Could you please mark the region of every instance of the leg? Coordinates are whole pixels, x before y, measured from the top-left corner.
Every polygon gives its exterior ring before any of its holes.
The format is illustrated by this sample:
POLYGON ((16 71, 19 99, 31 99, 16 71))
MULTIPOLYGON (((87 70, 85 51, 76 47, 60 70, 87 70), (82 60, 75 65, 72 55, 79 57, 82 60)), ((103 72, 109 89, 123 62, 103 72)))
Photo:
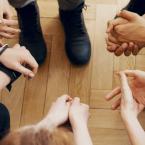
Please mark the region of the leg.
POLYGON ((6 107, 2 104, 0 102, 0 138, 1 140, 4 136, 5 138, 5 136, 10 130, 10 117, 9 112, 6 107))
POLYGON ((90 59, 91 53, 91 46, 90 41, 86 28, 84 21, 84 16, 83 18, 82 10, 84 7, 84 0, 58 0, 59 6, 60 19, 63 25, 65 33, 65 38, 66 36, 65 43, 65 47, 67 55, 71 63, 77 65, 83 65, 88 63, 90 59))
MULTIPOLYGON (((9 0, 10 4, 15 7, 17 12, 19 24, 19 26, 21 30, 20 39, 20 43, 22 46, 26 46, 26 47, 34 57, 38 63, 38 64, 42 64, 44 61, 46 57, 47 51, 46 45, 43 37, 40 22, 39 10, 37 4, 35 0, 9 0)), ((11 85, 14 81, 18 79, 21 74, 17 72, 7 68, 2 64, 0 62, 0 70, 7 74, 11 79, 11 83, 6 87, 10 90, 11 89, 11 85)))
POLYGON ((45 42, 43 36, 40 21, 39 9, 36 1, 34 0, 9 0, 10 4, 16 8, 19 24, 20 30, 21 28, 20 39, 20 44, 24 46, 26 46, 27 50, 28 48, 29 50, 34 57, 38 63, 38 64, 42 64, 44 61, 46 57, 47 52, 45 51, 47 50, 45 42))
POLYGON ((80 4, 84 2, 84 0, 58 0, 59 6, 60 9, 65 10, 71 10, 75 8, 80 5, 80 4))
MULTIPOLYGON (((26 47, 30 52, 39 64, 42 64, 44 61, 46 57, 47 51, 46 45, 44 40, 41 27, 40 22, 39 10, 37 4, 35 0, 9 0, 10 4, 15 7, 17 12, 18 18, 19 26, 21 30, 20 37, 20 43, 22 46, 26 46, 26 47)), ((6 87, 10 90, 11 89, 11 85, 14 81, 18 79, 20 75, 21 74, 5 67, 4 65, 0 64, 0 70, 7 74, 11 79, 11 83, 6 87)))
POLYGON ((30 3, 36 0, 8 0, 11 5, 16 8, 20 8, 24 7, 30 3))
POLYGON ((134 12, 142 16, 143 15, 145 14, 145 1, 141 0, 130 0, 129 4, 123 9, 128 9, 126 10, 134 12))

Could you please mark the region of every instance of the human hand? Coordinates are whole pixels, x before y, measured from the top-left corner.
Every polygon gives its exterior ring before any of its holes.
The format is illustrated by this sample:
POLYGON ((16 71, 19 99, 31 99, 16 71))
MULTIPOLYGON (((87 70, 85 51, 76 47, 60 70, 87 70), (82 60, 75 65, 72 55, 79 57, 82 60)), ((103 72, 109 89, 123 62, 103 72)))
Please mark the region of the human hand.
MULTIPOLYGON (((108 21, 107 29, 106 31, 107 35, 106 39, 107 49, 109 52, 113 53, 117 56, 119 56, 123 54, 123 53, 127 56, 129 56, 130 55, 132 50, 133 50, 133 47, 136 50, 138 47, 131 42, 127 43, 123 42, 125 43, 120 42, 117 38, 116 32, 114 30, 115 26, 122 24, 125 24, 129 22, 127 20, 120 17, 116 17, 118 18, 108 21)), ((134 53, 135 51, 133 51, 133 55, 134 53)))
MULTIPOLYGON (((121 96, 117 101, 113 103, 112 108, 113 109, 117 109, 120 105, 121 109, 121 114, 123 119, 128 119, 133 117, 137 117, 140 112, 144 109, 144 105, 143 104, 139 104, 133 97, 133 94, 130 87, 128 83, 127 77, 124 72, 122 72, 120 73, 121 87, 121 96)), ((113 99, 114 95, 110 95, 110 94, 106 96, 106 99, 109 100, 113 99)), ((144 76, 143 79, 145 80, 144 76)))
POLYGON ((0 37, 5 37, 3 38, 11 39, 15 37, 17 33, 18 34, 20 31, 21 30, 14 28, 14 27, 18 25, 18 22, 16 20, 12 20, 12 12, 10 8, 10 6, 7 0, 0 0, 0 37))
MULTIPOLYGON (((145 105, 145 73, 144 71, 136 70, 124 70, 126 71, 122 71, 129 77, 132 77, 131 81, 130 79, 130 84, 129 84, 132 91, 133 96, 137 102, 139 102, 141 104, 145 105)), ((121 87, 117 87, 109 93, 106 97, 108 98, 112 98, 116 96, 121 94, 121 87)))
POLYGON ((124 10, 125 11, 121 11, 118 15, 118 16, 123 18, 127 20, 128 22, 129 23, 119 24, 114 27, 114 29, 118 37, 116 38, 121 42, 133 42, 137 43, 141 42, 145 42, 145 36, 143 32, 145 32, 145 19, 137 14, 135 13, 124 10))
POLYGON ((7 0, 0 0, 0 20, 4 19, 3 18, 7 19, 11 19, 12 15, 12 10, 11 12, 10 6, 7 0))
POLYGON ((87 125, 87 124, 89 117, 89 106, 85 104, 80 103, 80 99, 78 98, 74 98, 70 107, 69 114, 69 119, 71 123, 73 129, 80 128, 78 127, 82 126, 86 127, 87 125))
POLYGON ((113 34, 114 32, 110 33, 108 33, 108 35, 106 39, 107 49, 109 52, 113 53, 117 56, 119 56, 123 54, 123 52, 125 56, 127 56, 131 55, 132 52, 134 56, 135 55, 138 53, 138 46, 135 44, 131 42, 127 43, 120 43, 113 34))
POLYGON ((19 33, 20 33, 20 29, 14 28, 14 27, 18 25, 18 22, 16 20, 12 20, 2 19, 0 25, 0 37, 8 39, 12 39, 13 38, 19 33))
POLYGON ((132 54, 135 55, 137 55, 143 46, 142 47, 142 43, 138 44, 139 45, 132 43, 134 42, 125 43, 127 42, 121 43, 116 40, 115 36, 112 36, 111 32, 109 35, 108 33, 108 38, 106 38, 107 50, 112 53, 113 53, 117 56, 119 56, 123 54, 123 52, 125 56, 128 56, 132 54))
POLYGON ((68 120, 69 110, 71 103, 70 101, 72 100, 70 96, 66 95, 64 95, 60 97, 56 100, 57 101, 53 103, 50 109, 46 118, 46 120, 51 121, 55 127, 56 127, 63 124, 64 123, 68 120))
POLYGON ((137 55, 140 50, 145 46, 144 37, 144 35, 141 35, 143 30, 145 26, 144 24, 145 24, 144 16, 142 17, 134 13, 126 11, 123 11, 118 14, 119 18, 117 18, 108 22, 108 26, 107 30, 108 36, 106 43, 107 41, 107 47, 108 51, 116 53, 114 54, 118 56, 119 56, 124 52, 125 55, 128 56, 132 53, 133 55, 137 55), (134 34, 137 33, 138 33, 138 35, 134 34), (132 38, 132 39, 129 38, 133 37, 132 38), (137 29, 136 31, 134 30, 137 29), (136 38, 138 37, 139 39, 136 38), (132 34, 133 32, 133 36, 132 34))
POLYGON ((23 74, 25 74, 23 75, 29 78, 33 78, 37 72, 38 66, 37 62, 35 60, 28 50, 24 47, 22 47, 18 44, 16 44, 13 48, 9 48, 5 50, 2 54, 1 56, 0 54, 0 62, 7 67, 14 70, 19 72, 23 74))

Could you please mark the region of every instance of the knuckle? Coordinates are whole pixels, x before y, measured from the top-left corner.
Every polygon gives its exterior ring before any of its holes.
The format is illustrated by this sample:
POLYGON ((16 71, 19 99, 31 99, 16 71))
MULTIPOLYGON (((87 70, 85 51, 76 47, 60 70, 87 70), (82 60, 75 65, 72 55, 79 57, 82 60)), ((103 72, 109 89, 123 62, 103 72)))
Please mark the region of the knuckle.
POLYGON ((26 51, 27 50, 25 46, 21 46, 21 50, 22 49, 26 51))
POLYGON ((120 30, 119 26, 117 26, 114 28, 117 33, 121 32, 120 31, 120 30))

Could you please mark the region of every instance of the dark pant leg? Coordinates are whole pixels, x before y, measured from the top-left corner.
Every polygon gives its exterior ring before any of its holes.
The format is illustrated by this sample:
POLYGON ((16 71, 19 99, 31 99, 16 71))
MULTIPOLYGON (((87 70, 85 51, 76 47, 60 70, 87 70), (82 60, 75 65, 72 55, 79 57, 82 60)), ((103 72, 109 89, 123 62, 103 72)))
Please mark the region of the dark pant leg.
POLYGON ((5 134, 6 136, 7 134, 10 130, 10 117, 8 109, 2 104, 0 102, 0 138, 1 140, 4 136, 5 138, 5 134))
POLYGON ((130 0, 130 1, 127 7, 127 10, 134 12, 142 16, 143 15, 145 14, 145 1, 143 0, 130 0))
POLYGON ((34 1, 36 0, 8 0, 11 5, 16 8, 21 8, 25 6, 34 1))
POLYGON ((80 5, 80 4, 84 2, 84 0, 58 0, 59 8, 62 10, 71 10, 75 8, 80 5))

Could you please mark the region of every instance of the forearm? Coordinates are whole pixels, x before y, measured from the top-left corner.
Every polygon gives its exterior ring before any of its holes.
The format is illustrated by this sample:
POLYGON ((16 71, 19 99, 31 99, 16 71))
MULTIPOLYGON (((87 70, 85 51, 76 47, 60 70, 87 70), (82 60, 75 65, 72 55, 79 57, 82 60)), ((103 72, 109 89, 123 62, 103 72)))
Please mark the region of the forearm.
POLYGON ((128 132, 129 137, 132 144, 133 145, 145 145, 145 133, 141 125, 136 117, 128 117, 122 120, 124 120, 124 123, 128 132))
POLYGON ((77 128, 73 129, 74 137, 76 145, 93 145, 90 135, 88 129, 87 125, 83 125, 85 126, 78 126, 77 128))

